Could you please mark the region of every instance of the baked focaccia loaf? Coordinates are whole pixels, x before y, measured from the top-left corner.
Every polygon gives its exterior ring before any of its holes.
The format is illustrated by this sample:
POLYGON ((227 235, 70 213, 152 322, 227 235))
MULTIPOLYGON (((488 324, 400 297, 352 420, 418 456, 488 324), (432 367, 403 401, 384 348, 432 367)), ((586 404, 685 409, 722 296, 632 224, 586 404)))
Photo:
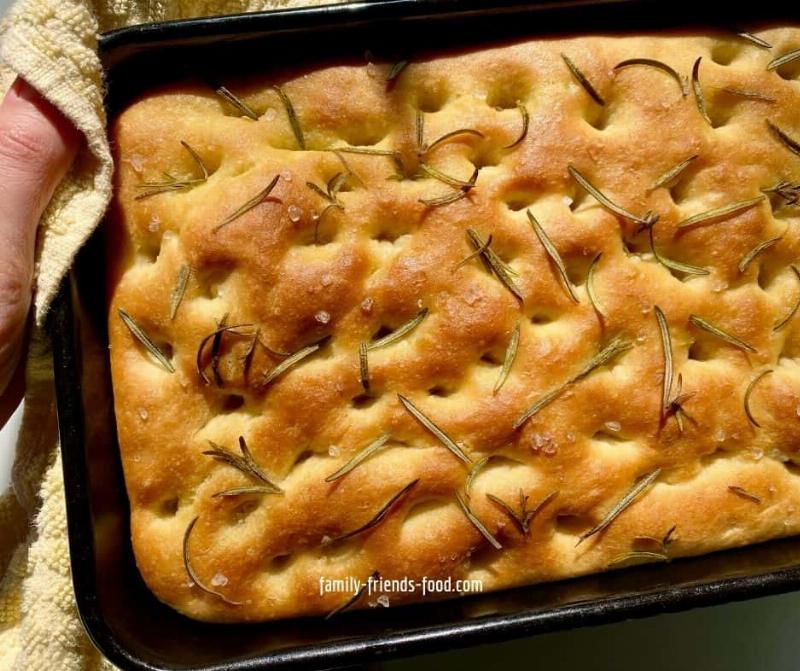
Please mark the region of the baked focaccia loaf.
MULTIPOLYGON (((118 161, 116 197, 110 217, 110 342, 118 433, 132 513, 133 544, 142 576, 161 600, 193 618, 224 621, 264 620, 368 606, 378 597, 321 591, 319 579, 475 578, 490 590, 714 551, 800 532, 800 316, 800 84, 800 29, 772 28, 752 37, 729 34, 669 34, 542 39, 415 59, 406 64, 358 62, 226 80, 219 92, 199 81, 170 86, 141 97, 115 120, 112 135, 118 161)), ((384 594, 383 605, 421 598, 417 594, 384 594)))

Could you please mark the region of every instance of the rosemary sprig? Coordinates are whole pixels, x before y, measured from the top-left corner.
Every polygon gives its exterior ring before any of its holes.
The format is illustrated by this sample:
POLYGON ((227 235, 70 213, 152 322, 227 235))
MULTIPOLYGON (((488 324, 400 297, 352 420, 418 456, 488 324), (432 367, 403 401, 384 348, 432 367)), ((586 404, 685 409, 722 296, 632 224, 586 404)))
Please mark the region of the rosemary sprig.
POLYGON ((659 254, 655 245, 654 236, 654 225, 648 231, 650 245, 653 256, 656 261, 667 268, 674 271, 690 275, 707 275, 711 272, 706 268, 684 263, 670 259, 659 254))
POLYGON ((529 497, 520 488, 519 495, 519 514, 508 504, 500 498, 490 493, 486 494, 487 498, 503 510, 512 520, 522 533, 527 535, 530 530, 530 523, 543 508, 558 495, 558 491, 554 491, 549 494, 532 509, 528 510, 527 505, 529 497))
POLYGON ((465 197, 474 188, 478 176, 479 170, 476 166, 468 181, 455 192, 431 199, 419 199, 419 202, 429 207, 440 207, 457 201, 465 197))
POLYGON ((370 576, 358 589, 355 593, 342 604, 334 609, 326 615, 324 619, 327 620, 347 610, 357 603, 367 590, 371 581, 377 581, 381 574, 376 570, 370 576))
POLYGON ((698 328, 705 331, 726 342, 744 351, 752 353, 758 352, 753 346, 737 337, 718 327, 712 324, 706 320, 692 313, 689 317, 689 321, 698 328))
POLYGON ((621 554, 614 558, 608 563, 607 567, 611 568, 634 561, 637 563, 658 562, 664 562, 669 561, 669 557, 663 553, 647 551, 631 551, 621 554))
POLYGON ((769 120, 767 120, 766 123, 777 139, 785 145, 789 150, 798 155, 800 155, 800 142, 792 138, 785 131, 769 120))
POLYGON ((520 333, 521 327, 520 322, 517 322, 512 332, 505 354, 501 370, 493 389, 493 394, 497 394, 506 381, 517 354, 520 337, 520 333))
POLYGON ((585 540, 601 532, 610 526, 621 514, 650 488, 661 473, 661 468, 656 468, 655 470, 640 479, 633 487, 604 517, 599 523, 581 535, 576 545, 576 547, 585 540))
POLYGON ((527 135, 529 127, 529 123, 530 119, 528 109, 521 101, 517 101, 517 108, 520 112, 522 123, 521 131, 516 140, 504 147, 506 149, 511 149, 521 144, 527 135))
POLYGON ((196 358, 196 368, 198 375, 205 384, 210 384, 210 380, 206 374, 204 369, 209 365, 203 363, 205 350, 209 342, 212 342, 212 363, 214 363, 215 373, 215 379, 218 374, 214 360, 216 356, 218 364, 218 354, 221 343, 222 334, 229 332, 239 335, 245 335, 242 333, 238 333, 238 329, 254 326, 249 323, 245 323, 229 325, 225 324, 228 315, 224 315, 216 329, 202 339, 197 351, 196 358))
POLYGON ((659 306, 654 306, 654 310, 658 324, 664 359, 664 370, 662 384, 662 393, 661 422, 663 423, 667 418, 671 403, 671 395, 674 372, 674 367, 671 337, 665 315, 659 306))
POLYGON ((495 537, 477 517, 471 510, 459 491, 455 491, 455 496, 460 508, 468 520, 495 549, 502 549, 502 545, 495 537))
POLYGON ((485 456, 473 463, 467 475, 464 487, 465 495, 469 498, 472 486, 475 479, 483 468, 487 465, 491 457, 489 456, 485 456))
POLYGON ((123 322, 132 334, 145 348, 150 353, 160 366, 170 373, 174 373, 175 369, 171 361, 160 349, 132 317, 123 309, 119 308, 118 313, 123 322))
POLYGON ((597 296, 594 285, 594 274, 596 267, 602 256, 602 251, 595 256, 590 265, 588 271, 586 284, 588 297, 593 308, 601 319, 607 316, 602 305, 597 296))
POLYGON ((750 100, 755 100, 772 104, 777 103, 776 99, 759 92, 727 87, 726 87, 721 90, 729 95, 750 100))
POLYGON ((201 177, 180 180, 165 172, 164 174, 165 180, 154 182, 143 182, 136 187, 146 191, 136 196, 134 200, 142 200, 160 194, 189 188, 197 185, 206 182, 209 176, 209 172, 205 164, 197 152, 185 141, 181 140, 181 144, 191 157, 201 173, 201 177))
POLYGON ((658 69, 666 73, 670 76, 677 82, 683 97, 688 96, 688 88, 686 79, 679 74, 672 67, 665 63, 654 59, 644 58, 633 58, 622 61, 615 66, 613 70, 619 70, 633 66, 645 66, 658 69))
POLYGON ((367 351, 370 351, 383 348, 393 344, 412 332, 419 326, 429 313, 429 309, 426 307, 420 310, 416 316, 387 335, 377 340, 367 344, 367 351))
POLYGON ((200 517, 196 516, 191 521, 187 527, 184 534, 182 546, 183 563, 187 574, 194 585, 198 587, 201 591, 218 598, 229 605, 236 606, 242 605, 242 603, 231 600, 221 593, 207 586, 200 580, 193 567, 190 561, 190 557, 189 546, 191 533, 200 517))
POLYGON ((370 391, 369 371, 368 354, 368 346, 365 340, 359 343, 359 368, 360 380, 363 388, 366 392, 370 391))
POLYGON ((469 466, 473 463, 471 459, 453 439, 440 427, 427 416, 408 398, 398 393, 397 396, 404 408, 428 431, 444 446, 463 462, 469 466))
POLYGON ((800 182, 794 183, 786 181, 781 181, 773 187, 762 189, 763 193, 775 194, 784 199, 787 205, 796 205, 800 200, 800 182))
POLYGON ((736 216, 750 209, 765 200, 765 196, 763 194, 757 197, 740 201, 724 206, 696 214, 678 223, 676 228, 680 229, 713 223, 736 216))
POLYGON ((515 281, 510 270, 488 244, 483 241, 478 233, 473 228, 467 228, 467 234, 468 238, 476 252, 480 250, 480 256, 487 267, 510 292, 522 303, 524 298, 521 290, 515 281))
POLYGON ((278 485, 274 483, 258 464, 253 457, 243 436, 239 436, 238 441, 241 453, 241 456, 214 442, 209 440, 210 450, 206 450, 202 454, 211 457, 236 469, 246 476, 251 478, 261 483, 265 486, 272 489, 274 493, 282 495, 283 491, 278 485))
POLYGON ((537 237, 556 268, 561 279, 563 285, 570 298, 577 304, 579 301, 568 275, 566 267, 557 249, 538 221, 528 208, 527 213, 528 219, 537 237))
POLYGON ((698 110, 703 118, 708 124, 709 126, 713 127, 713 124, 707 112, 706 103, 705 99, 699 79, 699 68, 703 57, 698 57, 693 66, 691 77, 691 81, 695 99, 698 110))
POLYGON ((773 71, 783 66, 800 58, 800 49, 796 49, 780 57, 773 59, 767 66, 767 71, 773 71))
MULTIPOLYGON (((794 317, 800 307, 800 294, 799 294, 791 310, 785 318, 784 318, 773 327, 773 332, 781 331, 794 317)), ((800 280, 800 271, 796 266, 792 265, 790 266, 799 282, 800 280)))
POLYGON ((187 264, 183 264, 179 269, 175 286, 171 295, 169 317, 170 320, 174 320, 178 309, 183 299, 190 274, 190 268, 187 264))
POLYGON ((771 49, 772 45, 764 39, 753 34, 748 32, 737 32, 736 34, 740 37, 746 40, 759 47, 766 49, 771 49))
POLYGON ((617 336, 611 341, 576 374, 565 382, 562 386, 556 388, 547 393, 526 409, 514 422, 512 429, 516 430, 532 417, 562 394, 573 384, 585 378, 593 371, 609 362, 632 347, 631 343, 617 336))
POLYGON ((311 345, 304 347, 286 358, 266 373, 259 386, 263 389, 280 376, 320 349, 328 341, 327 337, 311 345))
POLYGON ((219 230, 228 225, 256 207, 266 200, 279 181, 280 175, 275 176, 266 187, 252 198, 247 201, 224 219, 224 220, 212 229, 212 233, 217 233, 219 230))
POLYGON ((402 72, 409 64, 409 60, 400 60, 393 65, 389 71, 386 77, 386 82, 391 82, 398 78, 402 72))
POLYGON ((727 489, 730 492, 740 497, 758 504, 760 504, 762 500, 759 496, 739 486, 735 485, 729 485, 727 489))
POLYGON ((390 497, 388 501, 384 503, 375 515, 367 522, 361 526, 351 531, 331 539, 329 543, 339 542, 356 536, 373 529, 381 523, 387 516, 397 502, 405 498, 420 481, 420 479, 415 479, 407 484, 401 489, 390 497))
POLYGON ((605 101, 586 77, 569 57, 562 53, 561 56, 573 76, 577 81, 597 104, 605 107, 605 101))
POLYGON ((782 235, 774 238, 764 241, 755 246, 744 255, 737 266, 740 273, 744 273, 752 262, 760 255, 779 242, 782 238, 782 235))
POLYGON ((700 155, 695 154, 682 161, 661 175, 655 182, 651 189, 654 190, 668 185, 674 182, 700 155))
POLYGON ((761 428, 761 424, 757 421, 752 413, 750 406, 750 398, 757 384, 765 377, 773 372, 770 368, 758 374, 747 386, 744 397, 744 409, 747 417, 751 424, 757 428, 761 428))
POLYGON ((259 117, 245 102, 235 95, 225 86, 219 86, 214 92, 234 107, 244 116, 257 121, 259 117))
POLYGON ((570 164, 568 167, 568 171, 575 181, 597 200, 599 204, 616 216, 626 219, 645 227, 649 227, 655 223, 652 216, 639 217, 617 205, 608 198, 594 186, 580 173, 576 167, 570 164))
POLYGON ((339 469, 325 478, 325 482, 333 482, 343 477, 349 473, 371 456, 385 447, 391 438, 391 433, 384 433, 361 450, 339 469))
POLYGON ((306 144, 301 126, 293 105, 290 99, 283 89, 277 85, 272 86, 278 95, 286 111, 292 131, 301 150, 306 150, 306 144))

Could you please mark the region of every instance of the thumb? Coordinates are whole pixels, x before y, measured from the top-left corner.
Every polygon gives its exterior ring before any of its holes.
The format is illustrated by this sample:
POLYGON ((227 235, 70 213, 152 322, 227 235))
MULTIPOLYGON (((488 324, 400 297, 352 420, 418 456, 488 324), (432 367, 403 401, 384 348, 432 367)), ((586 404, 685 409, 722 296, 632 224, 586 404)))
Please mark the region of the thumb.
POLYGON ((33 262, 37 224, 55 189, 71 164, 78 146, 79 134, 65 118, 19 77, 0 104, 0 395, 5 392, 18 364, 25 334, 32 290, 33 262))

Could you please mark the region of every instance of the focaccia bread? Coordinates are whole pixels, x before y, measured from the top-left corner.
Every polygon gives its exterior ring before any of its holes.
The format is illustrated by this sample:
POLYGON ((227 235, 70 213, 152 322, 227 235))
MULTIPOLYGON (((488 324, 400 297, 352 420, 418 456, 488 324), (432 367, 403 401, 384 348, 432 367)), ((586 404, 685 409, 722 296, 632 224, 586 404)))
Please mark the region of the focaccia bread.
MULTIPOLYGON (((379 596, 321 590, 321 579, 480 579, 485 591, 724 549, 800 532, 800 316, 800 143, 799 29, 771 27, 753 36, 718 33, 540 39, 390 63, 352 62, 226 80, 218 93, 204 81, 179 84, 146 94, 117 117, 112 132, 118 166, 116 196, 109 223, 110 346, 118 432, 132 514, 133 545, 142 576, 161 600, 193 618, 226 621, 273 619, 375 605, 379 596)), ((418 592, 383 594, 383 606, 422 598, 418 592)))

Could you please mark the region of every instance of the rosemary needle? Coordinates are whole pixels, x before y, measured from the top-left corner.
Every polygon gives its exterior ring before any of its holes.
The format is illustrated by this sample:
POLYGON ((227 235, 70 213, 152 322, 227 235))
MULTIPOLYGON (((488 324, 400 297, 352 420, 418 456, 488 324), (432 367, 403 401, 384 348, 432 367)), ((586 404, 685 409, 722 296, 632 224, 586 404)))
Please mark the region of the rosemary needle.
POLYGON ((657 320, 661 340, 664 359, 664 368, 661 399, 662 399, 661 412, 661 422, 664 423, 671 405, 671 395, 674 372, 674 368, 672 346, 671 338, 667 322, 664 314, 660 307, 654 305, 654 310, 657 320))
MULTIPOLYGON (((788 315, 773 327, 773 332, 776 332, 784 328, 794 317, 800 307, 800 293, 788 315)), ((791 264, 791 268, 798 280, 800 280, 800 270, 795 266, 791 264)))
POLYGON ((532 227, 537 237, 555 266, 561 278, 563 285, 569 296, 575 303, 579 302, 568 275, 566 267, 557 249, 538 221, 528 208, 527 216, 532 227))
POLYGON ((290 99, 281 87, 277 85, 272 86, 278 95, 286 111, 292 131, 301 150, 306 150, 306 144, 301 126, 293 105, 290 99))
POLYGON ((604 309, 597 296, 594 284, 594 274, 597 266, 602 256, 602 251, 595 256, 588 269, 586 285, 590 303, 601 319, 606 316, 604 309))
POLYGON ((391 82, 397 78, 401 73, 409 64, 409 60, 400 60, 393 65, 390 70, 386 77, 386 82, 391 82))
POLYGON ((708 124, 709 126, 713 127, 713 124, 707 112, 705 99, 699 79, 699 68, 703 57, 698 57, 693 66, 691 78, 691 81, 697 108, 703 118, 708 124))
POLYGON ((512 276, 513 272, 499 257, 491 248, 488 243, 484 243, 479 234, 472 228, 468 228, 466 232, 469 240, 476 252, 480 252, 481 257, 488 270, 495 275, 500 282, 522 303, 524 299, 522 292, 512 276))
POLYGON ((522 127, 517 139, 503 148, 510 149, 515 147, 522 143, 528 133, 530 117, 526 106, 521 101, 517 101, 517 108, 520 113, 522 121, 522 127))
POLYGON ((119 308, 118 313, 123 322, 132 334, 167 372, 171 373, 175 373, 175 368, 170 360, 131 316, 124 310, 124 309, 119 308))
POLYGON ((376 570, 370 576, 358 589, 355 593, 342 604, 334 609, 326 615, 324 619, 327 620, 343 612, 352 607, 355 603, 359 601, 362 596, 367 590, 371 581, 377 581, 381 574, 376 570))
POLYGON ((630 551, 617 556, 610 561, 607 566, 611 568, 634 561, 638 563, 655 562, 664 562, 669 561, 669 557, 663 553, 647 551, 630 551))
POLYGON ((517 354, 520 337, 520 324, 518 321, 513 330, 508 344, 500 373, 493 389, 493 394, 497 394, 504 384, 507 379, 517 354))
POLYGON ((578 82, 596 103, 602 106, 605 106, 605 101, 588 79, 569 57, 562 53, 561 56, 567 66, 574 77, 578 82))
POLYGON ((443 445, 462 461, 466 464, 471 465, 472 461, 469 457, 455 441, 440 427, 426 415, 411 401, 405 396, 398 394, 398 398, 406 410, 427 430, 443 445))
POLYGON ((749 32, 737 32, 737 35, 742 38, 761 48, 767 49, 771 49, 772 45, 768 42, 762 38, 755 35, 749 32))
POLYGON ((780 57, 773 59, 767 66, 767 70, 771 71, 780 68, 780 67, 796 60, 800 58, 800 49, 796 49, 780 57))
POLYGON ((415 479, 407 484, 392 496, 367 523, 351 531, 331 539, 328 543, 339 542, 348 539, 365 532, 371 530, 380 524, 387 516, 397 502, 405 498, 410 492, 421 480, 415 479))
POLYGON ((242 603, 230 600, 220 592, 213 589, 205 585, 198 577, 190 561, 189 546, 191 533, 200 517, 194 517, 187 527, 184 534, 182 546, 183 561, 185 569, 192 583, 202 591, 210 595, 217 597, 227 604, 235 606, 242 605, 242 603))
POLYGON ((380 450, 384 448, 391 438, 391 434, 387 432, 383 434, 360 451, 338 470, 325 478, 325 482, 333 482, 343 477, 352 471, 369 457, 380 450))
POLYGON ((428 308, 422 308, 418 314, 413 318, 390 333, 383 337, 366 345, 366 350, 370 351, 386 347, 397 342, 416 329, 429 314, 428 308))
POLYGON ((695 154, 682 161, 664 173, 659 177, 651 188, 653 190, 666 186, 675 181, 700 155, 695 154))
POLYGON ((614 203, 608 198, 585 177, 580 173, 576 167, 570 164, 568 168, 569 173, 575 180, 582 187, 602 205, 606 209, 615 215, 647 227, 651 226, 653 223, 651 219, 647 217, 642 218, 635 215, 614 203))
POLYGON ((290 369, 315 352, 319 350, 327 339, 326 338, 321 341, 303 348, 286 358, 269 371, 264 377, 260 385, 262 388, 266 386, 290 369))
POLYGON ((744 273, 757 256, 763 253, 776 244, 782 239, 782 235, 762 242, 757 245, 750 250, 743 256, 738 265, 738 270, 740 273, 744 273))
POLYGON ((683 77, 669 65, 658 60, 646 58, 633 58, 622 61, 615 66, 613 70, 619 70, 633 66, 646 66, 658 69, 668 74, 677 82, 683 97, 688 96, 688 90, 685 78, 683 77))
POLYGON ((368 354, 368 344, 363 340, 359 345, 359 368, 360 380, 363 388, 366 392, 370 391, 369 371, 368 354))
POLYGON ((741 487, 736 485, 728 485, 728 491, 740 497, 753 502, 760 504, 762 499, 760 497, 741 487))
POLYGON ((471 510, 466 502, 459 492, 455 491, 455 496, 460 508, 469 521, 481 534, 495 549, 502 549, 502 545, 497 539, 475 515, 471 510))
POLYGON ((680 229, 713 223, 736 216, 754 207, 767 198, 763 194, 754 198, 744 200, 700 213, 678 223, 676 228, 680 229))
POLYGON ((486 466, 491 457, 489 456, 485 456, 476 462, 474 462, 470 469, 466 478, 464 488, 466 496, 469 497, 473 483, 482 469, 486 466))
POLYGON ((187 264, 183 264, 180 268, 176 279, 176 283, 171 296, 169 316, 170 320, 174 320, 178 309, 183 299, 190 273, 190 269, 187 264))
POLYGON ((789 150, 798 155, 800 155, 800 142, 789 136, 787 132, 783 130, 771 121, 767 120, 766 123, 770 129, 780 142, 782 142, 789 150))
POLYGON ((752 353, 758 352, 753 346, 737 337, 718 327, 697 315, 691 314, 688 320, 695 326, 740 349, 752 353))
POLYGON ((761 424, 756 420, 752 413, 750 406, 750 398, 757 384, 766 376, 774 372, 770 369, 767 369, 756 376, 747 386, 744 397, 744 410, 749 421, 757 428, 761 428, 761 424))
POLYGON ((236 454, 224 447, 217 444, 212 441, 208 441, 211 449, 203 452, 203 454, 228 465, 238 470, 243 474, 264 484, 266 487, 271 488, 274 493, 283 493, 282 489, 272 481, 254 459, 243 436, 239 436, 239 444, 241 456, 236 454))
POLYGON ((259 205, 268 197, 279 181, 280 175, 276 175, 265 188, 252 198, 250 199, 227 217, 213 229, 213 233, 217 232, 221 229, 242 216, 259 205))
POLYGON ((583 541, 599 533, 611 525, 617 518, 622 513, 639 498, 650 488, 661 473, 661 468, 658 468, 653 471, 639 480, 627 494, 616 504, 612 508, 599 523, 584 533, 580 536, 576 546, 580 545, 583 541))
POLYGON ((239 111, 244 116, 257 121, 259 117, 245 102, 235 95, 225 86, 221 86, 216 89, 216 93, 239 111))

